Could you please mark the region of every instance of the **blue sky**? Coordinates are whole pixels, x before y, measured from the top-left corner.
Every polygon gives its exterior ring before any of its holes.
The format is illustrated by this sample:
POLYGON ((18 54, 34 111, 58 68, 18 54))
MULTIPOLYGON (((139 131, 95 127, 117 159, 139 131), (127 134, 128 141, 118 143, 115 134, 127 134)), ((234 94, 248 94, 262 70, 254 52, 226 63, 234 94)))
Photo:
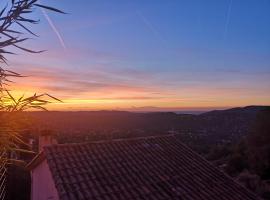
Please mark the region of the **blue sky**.
POLYGON ((58 105, 53 109, 135 109, 139 108, 178 109, 243 106, 253 104, 270 105, 270 0, 264 0, 132 0, 102 0, 88 1, 79 0, 75 1, 65 0, 57 1, 51 0, 41 2, 62 9, 69 14, 63 15, 48 12, 49 17, 59 32, 64 42, 64 48, 55 32, 49 24, 40 10, 36 10, 35 17, 40 18, 42 22, 33 28, 40 37, 30 41, 25 45, 38 49, 47 49, 48 51, 39 55, 31 55, 20 52, 19 56, 10 58, 10 68, 29 75, 29 79, 19 80, 15 90, 23 92, 46 91, 64 99, 66 104, 58 105))

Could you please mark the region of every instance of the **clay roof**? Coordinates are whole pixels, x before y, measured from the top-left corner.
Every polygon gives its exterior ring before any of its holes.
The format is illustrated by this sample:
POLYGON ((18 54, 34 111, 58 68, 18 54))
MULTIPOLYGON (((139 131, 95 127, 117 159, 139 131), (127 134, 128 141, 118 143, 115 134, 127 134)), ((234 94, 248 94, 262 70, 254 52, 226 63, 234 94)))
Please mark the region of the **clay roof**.
POLYGON ((45 147, 44 153, 50 168, 59 196, 61 200, 81 200, 85 199, 106 200, 150 199, 157 200, 179 199, 188 200, 253 200, 259 198, 220 171, 207 161, 184 145, 175 135, 133 139, 126 139, 114 141, 74 144, 54 145, 45 147))

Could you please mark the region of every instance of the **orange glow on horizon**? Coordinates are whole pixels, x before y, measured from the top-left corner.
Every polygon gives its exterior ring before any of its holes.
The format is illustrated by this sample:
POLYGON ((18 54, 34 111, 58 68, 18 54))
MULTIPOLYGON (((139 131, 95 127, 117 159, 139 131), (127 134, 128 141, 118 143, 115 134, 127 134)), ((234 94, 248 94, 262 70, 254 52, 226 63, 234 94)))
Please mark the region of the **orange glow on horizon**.
POLYGON ((257 90, 253 90, 252 93, 248 90, 240 88, 219 88, 214 85, 198 85, 179 88, 168 88, 157 85, 146 85, 138 83, 138 85, 131 83, 120 84, 110 83, 89 82, 88 80, 73 79, 70 84, 70 77, 66 78, 61 76, 51 75, 50 71, 41 71, 32 69, 33 76, 20 79, 16 79, 15 83, 9 87, 15 97, 18 98, 22 95, 30 96, 36 93, 38 94, 47 93, 61 99, 64 103, 54 102, 46 106, 50 110, 58 110, 62 111, 75 110, 114 110, 147 111, 200 110, 209 110, 219 108, 240 107, 250 105, 270 105, 270 96, 267 92, 262 95, 257 95, 257 90))
POLYGON ((175 96, 163 97, 158 97, 148 98, 141 96, 143 94, 134 94, 134 92, 130 92, 130 95, 117 90, 113 91, 109 94, 99 92, 91 94, 81 94, 81 96, 75 98, 71 96, 69 96, 64 92, 60 92, 46 91, 45 88, 23 88, 23 90, 19 90, 15 88, 12 92, 15 98, 18 98, 22 95, 28 96, 32 95, 36 92, 40 94, 45 91, 61 99, 64 103, 57 102, 53 102, 45 107, 51 110, 63 111, 102 110, 117 110, 140 111, 166 111, 189 110, 208 110, 220 108, 220 109, 234 107, 240 107, 250 105, 269 105, 269 102, 263 99, 259 99, 258 97, 241 99, 230 98, 225 94, 214 95, 217 97, 210 100, 206 98, 209 93, 214 91, 205 91, 205 95, 201 98, 183 97, 183 98, 175 96))

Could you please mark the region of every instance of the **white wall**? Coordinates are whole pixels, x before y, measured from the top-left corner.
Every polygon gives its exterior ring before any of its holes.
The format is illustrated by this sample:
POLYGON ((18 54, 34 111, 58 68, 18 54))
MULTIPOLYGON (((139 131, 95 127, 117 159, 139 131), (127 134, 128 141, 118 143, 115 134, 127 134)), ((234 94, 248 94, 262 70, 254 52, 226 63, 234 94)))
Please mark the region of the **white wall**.
POLYGON ((59 200, 57 190, 56 190, 54 182, 46 160, 44 160, 35 168, 31 171, 31 199, 34 200, 59 200))

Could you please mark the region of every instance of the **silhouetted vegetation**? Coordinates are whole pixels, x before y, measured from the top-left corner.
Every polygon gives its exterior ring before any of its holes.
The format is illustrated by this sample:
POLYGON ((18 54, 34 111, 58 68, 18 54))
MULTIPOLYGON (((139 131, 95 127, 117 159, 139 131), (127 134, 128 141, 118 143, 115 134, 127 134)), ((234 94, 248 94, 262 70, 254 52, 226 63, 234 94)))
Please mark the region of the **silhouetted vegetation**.
POLYGON ((38 36, 30 30, 32 29, 26 26, 36 24, 40 21, 35 19, 29 14, 33 13, 35 8, 47 9, 55 12, 64 13, 61 11, 51 7, 39 4, 37 0, 8 0, 5 7, 0 10, 0 89, 0 110, 1 114, 0 123, 0 198, 1 200, 6 198, 6 181, 7 179, 6 174, 8 170, 7 166, 11 164, 19 164, 23 162, 23 160, 19 160, 15 154, 28 152, 31 153, 26 147, 29 145, 23 141, 23 137, 20 135, 21 129, 19 129, 19 123, 22 119, 18 117, 16 113, 24 111, 28 109, 36 109, 47 110, 44 106, 50 102, 45 98, 50 98, 59 101, 57 98, 45 93, 39 95, 35 94, 29 97, 25 97, 24 95, 17 99, 13 96, 11 91, 8 88, 9 84, 13 81, 9 79, 15 77, 24 77, 20 74, 10 70, 4 69, 3 65, 7 64, 6 54, 14 54, 13 48, 32 53, 39 53, 43 51, 35 51, 27 48, 22 43, 28 40, 27 34, 38 36))
POLYGON ((224 170, 230 175, 237 178, 241 183, 251 190, 259 194, 266 199, 270 199, 270 188, 269 184, 270 178, 270 109, 266 107, 266 109, 259 112, 256 116, 256 120, 252 124, 248 132, 247 136, 243 138, 236 144, 229 146, 230 145, 225 145, 219 156, 217 152, 214 160, 223 160, 224 170))

